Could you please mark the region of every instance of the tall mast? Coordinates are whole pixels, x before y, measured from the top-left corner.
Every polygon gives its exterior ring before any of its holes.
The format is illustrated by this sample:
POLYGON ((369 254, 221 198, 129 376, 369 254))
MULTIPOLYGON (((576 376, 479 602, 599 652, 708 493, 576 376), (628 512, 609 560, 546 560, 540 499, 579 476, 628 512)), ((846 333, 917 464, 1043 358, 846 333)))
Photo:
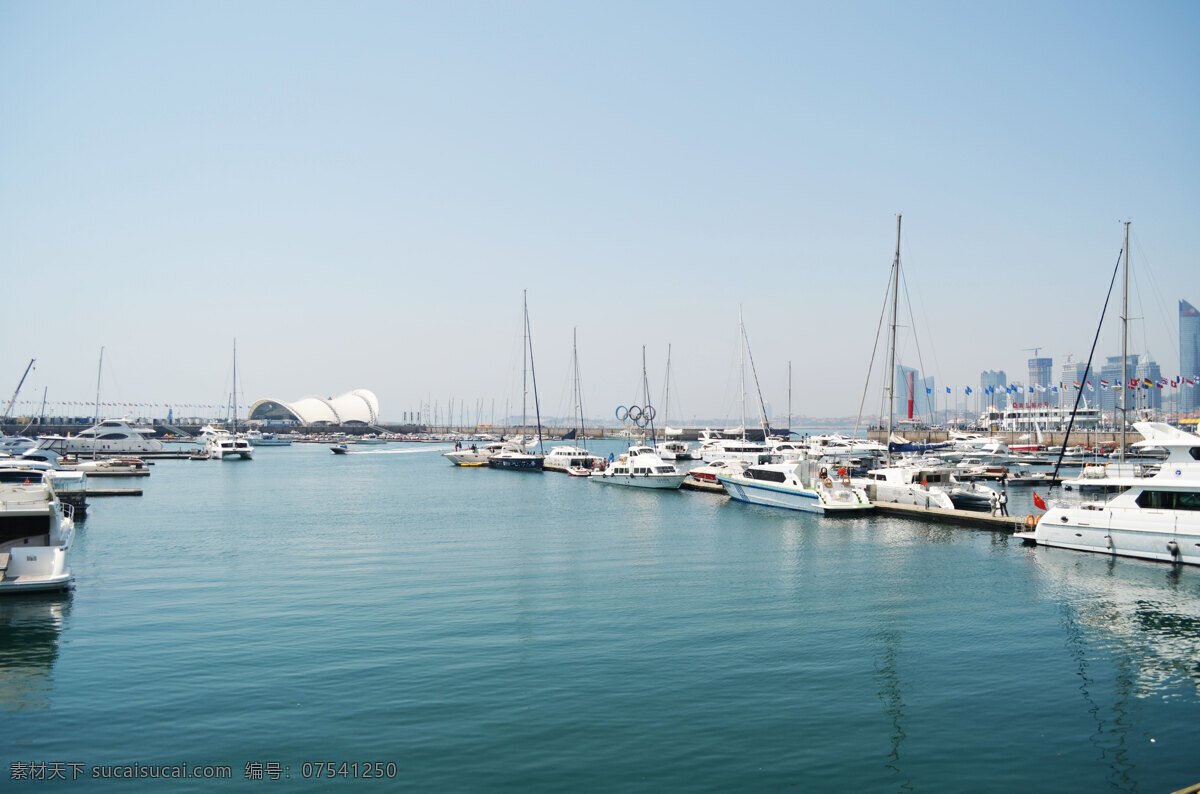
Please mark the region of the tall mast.
POLYGON ((740 338, 739 353, 741 384, 741 418, 742 440, 746 441, 746 423, 745 400, 746 396, 745 379, 745 337, 744 326, 742 316, 742 307, 739 303, 739 334, 740 338))
POLYGON ((3 415, 3 419, 8 419, 10 413, 29 372, 34 364, 36 359, 31 359, 7 406, 3 415))
POLYGON ((792 414, 792 363, 789 359, 788 366, 788 411, 787 424, 789 435, 791 434, 792 414))
POLYGON ((895 356, 896 331, 898 299, 898 286, 900 262, 900 251, 901 215, 897 215, 897 233, 896 250, 892 273, 893 298, 892 302, 889 353, 888 424, 888 435, 885 443, 887 447, 886 461, 889 466, 891 462, 890 444, 894 423, 895 356))
POLYGON ((583 409, 582 406, 582 398, 581 381, 579 372, 577 348, 577 326, 573 331, 574 382, 577 414, 578 421, 577 428, 577 434, 581 439, 585 434, 583 409))
POLYGON ((527 401, 528 385, 528 322, 527 299, 527 290, 523 290, 523 379, 522 430, 522 434, 526 433, 527 421, 527 409, 526 405, 527 401))
POLYGON ((1124 253, 1123 294, 1122 321, 1122 353, 1121 412, 1121 433, 1119 463, 1124 464, 1125 458, 1127 411, 1127 396, 1129 389, 1129 382, 1127 376, 1127 337, 1128 303, 1129 261, 1129 231, 1130 221, 1125 221, 1124 226, 1124 241, 1123 245, 1124 253))
POLYGON ((529 361, 530 379, 532 381, 535 403, 535 412, 537 420, 537 436, 539 453, 544 454, 542 434, 542 427, 540 421, 540 406, 538 401, 538 397, 536 383, 536 372, 534 364, 529 318, 527 308, 527 297, 525 303, 525 328, 529 361))
POLYGON ((236 337, 233 342, 233 377, 232 381, 233 385, 232 408, 232 431, 235 436, 237 432, 237 375, 236 352, 236 337))

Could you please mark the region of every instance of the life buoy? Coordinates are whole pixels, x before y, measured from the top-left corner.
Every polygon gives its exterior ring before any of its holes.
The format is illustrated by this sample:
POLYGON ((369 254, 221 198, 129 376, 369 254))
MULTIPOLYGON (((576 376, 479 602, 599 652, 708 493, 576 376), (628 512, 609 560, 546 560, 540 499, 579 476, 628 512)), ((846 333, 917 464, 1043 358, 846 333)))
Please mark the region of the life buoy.
POLYGON ((851 481, 848 476, 843 476, 842 481, 842 485, 846 487, 850 487, 851 481))
POLYGON ((833 484, 831 479, 827 477, 825 477, 824 482, 824 486, 827 488, 831 488, 833 484))
POLYGON ((1034 515, 1030 514, 1025 516, 1024 520, 1024 524, 1026 527, 1031 529, 1035 527, 1037 523, 1037 519, 1034 515))

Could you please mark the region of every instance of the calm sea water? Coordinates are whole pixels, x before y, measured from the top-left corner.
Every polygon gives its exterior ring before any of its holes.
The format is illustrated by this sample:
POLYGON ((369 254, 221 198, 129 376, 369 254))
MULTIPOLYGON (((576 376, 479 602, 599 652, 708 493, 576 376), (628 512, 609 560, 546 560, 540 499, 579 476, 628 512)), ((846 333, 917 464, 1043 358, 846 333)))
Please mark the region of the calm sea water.
MULTIPOLYGON (((394 763, 395 778, 372 782, 386 790, 778 790, 1169 791, 1200 781, 1200 571, 1023 546, 1004 534, 876 517, 835 520, 737 504, 709 494, 644 492, 599 486, 578 478, 451 467, 432 445, 409 444, 335 457, 322 444, 260 450, 253 462, 160 461, 140 498, 95 499, 72 552, 77 585, 68 595, 0 599, 0 736, 6 785, 23 762, 78 764, 86 776, 98 765, 147 764, 229 765, 232 781, 174 781, 169 790, 326 789, 348 778, 314 780, 318 762, 394 763)), ((11 782, 10 790, 77 789, 69 782, 11 782)), ((101 779, 91 789, 129 790, 129 782, 101 779)))

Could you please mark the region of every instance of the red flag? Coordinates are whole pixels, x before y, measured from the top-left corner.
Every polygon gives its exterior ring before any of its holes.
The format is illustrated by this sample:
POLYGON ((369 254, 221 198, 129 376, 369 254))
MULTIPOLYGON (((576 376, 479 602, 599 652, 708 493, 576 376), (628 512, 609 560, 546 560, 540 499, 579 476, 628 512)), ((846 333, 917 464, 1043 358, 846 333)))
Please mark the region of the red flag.
POLYGON ((1047 509, 1046 503, 1044 501, 1035 491, 1033 494, 1033 501, 1035 506, 1041 510, 1046 511, 1047 509))

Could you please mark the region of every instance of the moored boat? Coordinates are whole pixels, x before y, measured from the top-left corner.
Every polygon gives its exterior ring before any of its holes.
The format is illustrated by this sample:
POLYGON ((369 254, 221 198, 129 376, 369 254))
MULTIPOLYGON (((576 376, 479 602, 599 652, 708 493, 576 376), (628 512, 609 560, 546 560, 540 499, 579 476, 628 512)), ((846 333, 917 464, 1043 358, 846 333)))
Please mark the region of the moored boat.
POLYGON ((830 477, 827 470, 814 461, 803 461, 796 463, 777 463, 748 466, 743 472, 716 475, 718 480, 733 499, 753 504, 824 514, 850 514, 871 509, 872 505, 864 490, 854 486, 848 476, 830 477))
POLYGON ((627 451, 609 463, 607 467, 594 473, 590 480, 596 483, 655 489, 678 489, 687 475, 678 471, 675 466, 661 458, 652 447, 642 444, 630 447, 627 451))
POLYGON ((73 509, 60 501, 47 474, 37 470, 0 469, 0 593, 9 593, 64 589, 70 585, 72 579, 68 556, 74 533, 73 509))

